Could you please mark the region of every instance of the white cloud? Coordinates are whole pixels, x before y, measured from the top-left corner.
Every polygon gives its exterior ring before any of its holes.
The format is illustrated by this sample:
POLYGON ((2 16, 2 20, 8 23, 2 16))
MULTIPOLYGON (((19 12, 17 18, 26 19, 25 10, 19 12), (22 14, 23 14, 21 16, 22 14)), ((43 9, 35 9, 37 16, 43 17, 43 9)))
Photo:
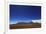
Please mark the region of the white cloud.
POLYGON ((11 21, 10 24, 16 24, 18 22, 16 21, 11 21))
POLYGON ((40 18, 39 20, 32 20, 33 23, 41 23, 41 22, 40 18))
POLYGON ((30 20, 19 20, 17 21, 11 21, 10 24, 16 24, 20 22, 23 22, 28 23, 32 21, 30 20))
POLYGON ((15 21, 11 21, 10 24, 17 24, 19 22, 23 22, 27 23, 31 22, 36 23, 41 23, 41 22, 40 18, 39 20, 23 20, 15 21))

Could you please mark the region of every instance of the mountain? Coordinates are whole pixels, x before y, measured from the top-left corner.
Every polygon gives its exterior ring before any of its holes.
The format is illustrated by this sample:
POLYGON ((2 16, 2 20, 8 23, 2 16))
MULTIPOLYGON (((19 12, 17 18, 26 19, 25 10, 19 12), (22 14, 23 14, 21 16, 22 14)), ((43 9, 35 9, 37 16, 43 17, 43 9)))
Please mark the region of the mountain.
POLYGON ((16 24, 32 24, 34 22, 27 22, 29 23, 23 22, 19 22, 16 24))

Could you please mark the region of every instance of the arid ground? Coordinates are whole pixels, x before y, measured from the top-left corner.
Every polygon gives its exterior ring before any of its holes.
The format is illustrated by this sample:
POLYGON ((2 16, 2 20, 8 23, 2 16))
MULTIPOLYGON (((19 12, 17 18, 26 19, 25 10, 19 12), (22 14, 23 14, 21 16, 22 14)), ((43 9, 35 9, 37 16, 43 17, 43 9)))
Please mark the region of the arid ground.
POLYGON ((27 28, 41 28, 41 23, 33 23, 31 24, 10 24, 10 27, 8 28, 12 29, 16 29, 27 28))

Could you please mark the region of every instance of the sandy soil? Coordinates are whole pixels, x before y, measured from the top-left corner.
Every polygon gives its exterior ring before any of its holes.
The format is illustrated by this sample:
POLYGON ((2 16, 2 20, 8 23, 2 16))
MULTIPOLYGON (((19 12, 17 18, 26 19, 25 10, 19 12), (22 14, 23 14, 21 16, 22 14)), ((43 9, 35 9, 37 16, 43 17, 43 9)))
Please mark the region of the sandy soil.
POLYGON ((10 27, 8 28, 12 29, 16 29, 27 28, 41 28, 41 23, 33 23, 31 24, 10 24, 10 27))

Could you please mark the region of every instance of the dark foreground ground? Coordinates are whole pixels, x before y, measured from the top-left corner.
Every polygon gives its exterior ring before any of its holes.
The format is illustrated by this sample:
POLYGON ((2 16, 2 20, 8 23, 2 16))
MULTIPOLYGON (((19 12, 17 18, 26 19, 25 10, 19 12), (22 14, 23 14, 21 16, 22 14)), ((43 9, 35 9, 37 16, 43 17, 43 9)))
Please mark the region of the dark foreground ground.
POLYGON ((10 29, 16 29, 27 28, 41 28, 41 23, 33 23, 31 24, 10 24, 10 29))

